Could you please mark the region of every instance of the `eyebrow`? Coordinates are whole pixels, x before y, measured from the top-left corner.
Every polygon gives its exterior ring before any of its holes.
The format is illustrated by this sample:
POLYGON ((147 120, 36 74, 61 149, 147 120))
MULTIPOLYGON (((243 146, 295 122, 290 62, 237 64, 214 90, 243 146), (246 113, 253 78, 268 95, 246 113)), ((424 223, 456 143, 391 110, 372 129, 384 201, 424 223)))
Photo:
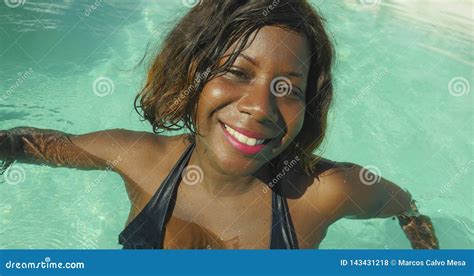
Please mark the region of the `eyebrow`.
POLYGON ((303 78, 303 75, 302 74, 298 72, 293 72, 292 71, 284 73, 289 76, 291 76, 299 78, 303 78))
MULTIPOLYGON (((246 54, 241 53, 238 55, 242 57, 254 65, 258 67, 260 67, 260 64, 253 58, 246 55, 246 54)), ((288 71, 290 72, 285 72, 282 74, 289 76, 291 76, 299 78, 303 78, 303 76, 300 72, 288 71)))
POLYGON ((242 53, 240 53, 239 56, 241 56, 245 59, 247 60, 254 65, 258 67, 261 65, 254 59, 242 53))

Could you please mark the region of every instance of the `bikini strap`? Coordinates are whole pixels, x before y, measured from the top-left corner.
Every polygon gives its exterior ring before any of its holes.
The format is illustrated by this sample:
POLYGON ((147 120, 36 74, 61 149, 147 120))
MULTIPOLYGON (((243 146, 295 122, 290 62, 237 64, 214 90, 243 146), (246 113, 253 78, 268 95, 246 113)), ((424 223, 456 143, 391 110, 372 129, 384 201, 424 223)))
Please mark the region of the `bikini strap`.
POLYGON ((176 202, 176 197, 178 185, 181 179, 181 175, 189 160, 194 146, 194 142, 192 142, 185 151, 150 200, 139 214, 128 225, 119 235, 119 243, 123 245, 123 249, 161 249, 163 248, 166 225, 170 218, 176 202))
POLYGON ((182 173, 188 163, 195 144, 193 142, 188 147, 179 160, 175 165, 160 187, 157 193, 156 192, 150 202, 147 212, 148 212, 155 223, 156 230, 154 231, 155 235, 152 240, 155 241, 154 248, 163 248, 164 238, 166 230, 166 225, 171 216, 176 203, 176 199, 178 184, 180 182, 182 173))
POLYGON ((299 248, 295 230, 290 214, 286 198, 283 197, 276 192, 272 190, 272 225, 271 232, 270 249, 297 249, 299 248))

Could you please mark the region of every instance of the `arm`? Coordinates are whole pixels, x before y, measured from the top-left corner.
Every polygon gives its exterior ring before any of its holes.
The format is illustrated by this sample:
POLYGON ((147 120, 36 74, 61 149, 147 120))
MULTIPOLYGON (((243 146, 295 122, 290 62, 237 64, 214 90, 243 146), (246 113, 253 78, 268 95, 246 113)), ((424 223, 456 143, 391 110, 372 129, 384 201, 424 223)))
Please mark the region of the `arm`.
POLYGON ((414 249, 439 249, 439 244, 432 223, 429 217, 419 213, 414 201, 408 191, 405 191, 395 184, 379 176, 356 164, 346 163, 344 167, 344 176, 345 180, 348 184, 346 189, 348 198, 345 208, 346 217, 358 219, 377 218, 384 218, 397 216, 400 225, 406 236, 414 249))
POLYGON ((88 170, 95 169, 102 169, 106 168, 104 160, 86 152, 74 144, 71 140, 71 135, 61 132, 53 130, 30 128, 20 127, 0 132, 0 160, 3 160, 3 170, 7 169, 7 167, 15 161, 24 163, 37 164, 43 164, 55 167, 71 167, 88 170))
POLYGON ((134 153, 130 148, 143 137, 150 134, 117 129, 117 130, 100 131, 81 135, 73 135, 54 130, 20 127, 4 131, 0 131, 0 161, 3 161, 3 171, 5 171, 9 165, 16 161, 25 163, 36 164, 43 164, 55 167, 67 167, 85 170, 94 170, 117 169, 117 160, 122 161, 128 150, 132 151, 126 155, 133 157, 134 153))

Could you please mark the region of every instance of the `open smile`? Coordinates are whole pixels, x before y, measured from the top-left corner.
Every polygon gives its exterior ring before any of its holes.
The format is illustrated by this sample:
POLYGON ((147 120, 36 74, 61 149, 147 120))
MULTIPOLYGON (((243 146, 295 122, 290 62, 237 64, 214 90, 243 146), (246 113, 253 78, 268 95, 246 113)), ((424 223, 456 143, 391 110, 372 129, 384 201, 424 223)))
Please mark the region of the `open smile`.
POLYGON ((237 150, 245 155, 253 155, 258 153, 262 151, 273 138, 266 138, 264 135, 246 130, 233 128, 226 124, 220 122, 224 135, 229 143, 237 150))

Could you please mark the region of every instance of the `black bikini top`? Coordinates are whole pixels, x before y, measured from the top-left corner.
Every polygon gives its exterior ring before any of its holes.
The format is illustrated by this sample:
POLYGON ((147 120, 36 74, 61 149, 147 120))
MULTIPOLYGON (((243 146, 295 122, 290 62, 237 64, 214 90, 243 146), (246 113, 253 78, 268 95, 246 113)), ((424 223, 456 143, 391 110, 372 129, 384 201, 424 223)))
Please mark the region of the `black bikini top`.
MULTIPOLYGON (((171 216, 175 205, 178 185, 181 179, 181 175, 189 160, 195 145, 193 141, 180 158, 157 191, 139 214, 127 226, 119 235, 119 243, 123 245, 123 249, 161 249, 163 248, 166 225, 171 216)), ((298 245, 294 228, 286 199, 272 190, 272 221, 270 249, 297 249, 298 245)))

